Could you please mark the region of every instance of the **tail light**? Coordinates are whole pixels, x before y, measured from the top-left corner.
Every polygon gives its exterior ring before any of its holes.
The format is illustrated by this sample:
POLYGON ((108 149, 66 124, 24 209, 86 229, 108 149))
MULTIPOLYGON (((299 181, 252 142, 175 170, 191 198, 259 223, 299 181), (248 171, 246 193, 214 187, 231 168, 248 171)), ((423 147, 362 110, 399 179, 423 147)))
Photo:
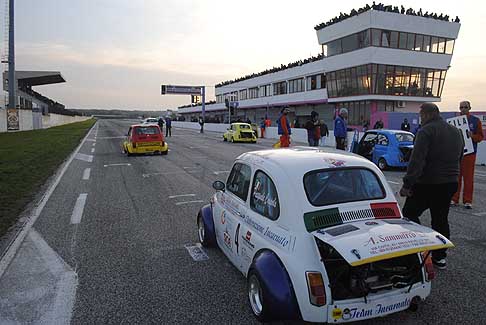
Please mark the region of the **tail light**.
POLYGON ((371 203, 370 206, 372 211, 375 218, 376 219, 400 218, 401 216, 398 206, 396 202, 392 202, 388 203, 371 203))
POLYGON ((306 272, 307 284, 308 285, 309 297, 311 304, 317 306, 322 306, 326 304, 326 296, 325 289, 321 273, 319 272, 306 272))
POLYGON ((425 251, 427 252, 422 252, 422 259, 425 259, 424 265, 425 269, 425 280, 428 282, 432 281, 435 277, 435 272, 432 260, 431 254, 429 254, 429 252, 425 251))

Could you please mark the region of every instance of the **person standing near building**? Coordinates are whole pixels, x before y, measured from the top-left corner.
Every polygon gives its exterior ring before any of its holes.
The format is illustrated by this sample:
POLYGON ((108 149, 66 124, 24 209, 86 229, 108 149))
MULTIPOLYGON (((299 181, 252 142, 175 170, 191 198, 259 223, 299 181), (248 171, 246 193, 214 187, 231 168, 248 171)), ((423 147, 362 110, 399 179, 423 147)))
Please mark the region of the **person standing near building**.
POLYGON ((288 107, 284 107, 281 111, 279 118, 277 121, 278 131, 279 136, 280 134, 280 147, 284 148, 285 147, 289 147, 290 145, 290 140, 291 130, 289 121, 287 116, 289 112, 290 111, 288 107))
POLYGON ((159 117, 158 121, 157 123, 161 131, 162 133, 163 131, 164 121, 163 117, 159 117))
POLYGON ((319 141, 321 136, 320 129, 320 122, 318 118, 318 113, 312 110, 310 119, 305 123, 305 128, 307 131, 308 138, 308 142, 309 146, 316 147, 319 145, 319 141))
POLYGON ((405 118, 402 123, 401 126, 401 130, 404 131, 410 132, 410 127, 411 127, 409 123, 407 118, 405 118))
MULTIPOLYGON (((414 148, 408 166, 406 174, 403 178, 403 185, 400 191, 400 195, 406 197, 402 215, 412 221, 420 224, 419 218, 425 210, 430 209, 432 228, 446 237, 450 238, 450 232, 448 220, 449 206, 450 201, 458 186, 459 166, 463 155, 464 141, 460 130, 441 119, 438 107, 432 103, 425 103, 421 105, 420 114, 422 126, 415 139, 414 148)), ((446 249, 432 251, 432 259, 437 268, 446 269, 446 249)))
POLYGON ((260 123, 261 137, 262 138, 266 137, 265 136, 265 132, 266 126, 265 120, 262 116, 260 123))
POLYGON ((200 116, 198 120, 198 122, 200 126, 200 133, 203 133, 204 131, 203 132, 204 128, 203 130, 204 126, 204 120, 202 116, 200 116))
POLYGON ((384 128, 384 124, 381 118, 379 118, 378 122, 377 120, 374 126, 374 129, 382 129, 384 128))
POLYGON ((339 114, 336 118, 334 122, 334 133, 336 144, 336 149, 345 150, 346 150, 347 128, 347 124, 346 120, 348 115, 348 111, 346 108, 342 108, 339 110, 339 114))
POLYGON ((168 115, 165 120, 166 126, 166 137, 171 137, 171 122, 172 122, 170 117, 168 115))
POLYGON ((321 141, 320 146, 323 147, 325 146, 325 138, 329 136, 329 130, 327 124, 323 121, 325 120, 321 120, 320 123, 320 129, 321 141))
POLYGON ((456 206, 459 202, 462 182, 464 182, 463 199, 464 207, 467 209, 472 209, 474 182, 474 174, 477 150, 477 144, 483 140, 483 134, 482 125, 480 119, 470 113, 471 106, 469 101, 462 101, 460 104, 460 109, 461 115, 466 115, 468 121, 470 132, 470 136, 473 143, 474 153, 470 154, 464 156, 461 162, 460 172, 458 180, 458 189, 452 198, 451 205, 456 206))

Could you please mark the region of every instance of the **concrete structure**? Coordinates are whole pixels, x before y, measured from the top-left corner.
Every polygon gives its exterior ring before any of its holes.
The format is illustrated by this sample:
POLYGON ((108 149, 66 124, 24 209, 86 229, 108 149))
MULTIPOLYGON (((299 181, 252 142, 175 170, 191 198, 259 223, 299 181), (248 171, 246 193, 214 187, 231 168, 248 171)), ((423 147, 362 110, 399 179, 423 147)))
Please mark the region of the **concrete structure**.
MULTIPOLYGON (((93 117, 90 116, 72 116, 56 114, 52 113, 45 115, 39 112, 34 112, 30 110, 19 110, 19 121, 20 131, 24 131, 36 129, 47 128, 77 122, 84 121, 93 117)), ((7 132, 6 110, 0 108, 0 133, 7 132)))
MULTIPOLYGON (((216 104, 206 105, 207 118, 211 121, 227 121, 228 110, 225 106, 225 100, 238 101, 239 106, 234 113, 236 118, 258 121, 266 115, 274 122, 283 106, 290 106, 292 112, 290 119, 302 125, 313 110, 317 111, 322 119, 331 127, 336 108, 345 107, 349 108, 349 125, 362 125, 364 121, 373 122, 373 115, 380 112, 417 112, 421 102, 440 101, 447 71, 449 69, 455 42, 459 32, 460 24, 436 19, 375 10, 368 10, 329 26, 317 29, 317 38, 323 52, 319 56, 261 73, 216 85, 216 104)), ((201 106, 179 108, 179 112, 188 120, 194 120, 200 115, 201 106)))

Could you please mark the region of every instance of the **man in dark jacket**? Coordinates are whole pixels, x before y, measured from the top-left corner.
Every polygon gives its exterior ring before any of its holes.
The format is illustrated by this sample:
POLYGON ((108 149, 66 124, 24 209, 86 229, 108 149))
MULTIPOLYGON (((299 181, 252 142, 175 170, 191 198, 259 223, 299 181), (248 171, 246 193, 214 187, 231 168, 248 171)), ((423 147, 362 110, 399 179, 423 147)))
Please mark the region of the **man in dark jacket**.
POLYGON ((401 130, 404 131, 410 132, 410 125, 407 118, 405 118, 402 123, 401 126, 401 130))
POLYGON ((321 141, 320 146, 323 147, 325 146, 325 140, 329 135, 329 130, 327 124, 323 121, 325 120, 321 120, 320 123, 320 129, 321 141))
POLYGON ((318 146, 321 135, 320 134, 320 122, 318 118, 318 113, 312 110, 310 119, 306 122, 305 127, 307 131, 308 139, 309 146, 317 147, 318 146))
POLYGON ((165 120, 166 124, 166 137, 171 137, 171 122, 172 122, 170 117, 168 115, 165 120))
MULTIPOLYGON (((444 121, 440 116, 438 107, 432 103, 426 103, 421 106, 420 115, 422 122, 422 127, 416 136, 414 147, 409 163, 406 174, 403 178, 403 185, 400 191, 400 196, 407 196, 403 211, 404 216, 414 222, 420 223, 419 217, 425 210, 430 209, 432 228, 449 239, 450 233, 448 219, 450 201, 458 186, 459 165, 463 155, 464 141, 460 130, 444 121)), ((446 249, 432 251, 432 258, 434 265, 440 269, 446 269, 446 249)))
POLYGON ((341 108, 339 112, 339 115, 335 118, 334 125, 334 133, 336 145, 336 149, 345 150, 346 150, 347 130, 347 125, 346 121, 348 114, 348 110, 345 108, 341 108))

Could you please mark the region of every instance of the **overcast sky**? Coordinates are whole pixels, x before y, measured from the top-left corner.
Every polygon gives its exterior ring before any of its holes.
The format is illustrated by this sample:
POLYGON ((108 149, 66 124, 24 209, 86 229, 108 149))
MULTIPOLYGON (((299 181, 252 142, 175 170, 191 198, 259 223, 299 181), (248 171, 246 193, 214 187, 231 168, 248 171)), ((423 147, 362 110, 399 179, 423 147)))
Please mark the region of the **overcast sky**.
MULTIPOLYGON (((279 65, 316 55, 321 52, 313 26, 340 14, 365 5, 366 1, 284 0, 162 0, 16 0, 16 40, 17 70, 49 70, 60 71, 68 82, 64 84, 36 87, 38 91, 73 108, 166 109, 189 103, 190 98, 186 96, 160 96, 160 84, 204 84, 208 86, 209 100, 214 98, 214 84, 279 65)), ((473 109, 486 110, 486 99, 484 95, 486 88, 486 44, 483 33, 486 28, 484 21, 485 5, 480 1, 414 0, 403 2, 404 6, 460 17, 462 24, 440 105, 445 110, 456 110, 460 99, 466 98, 472 101, 473 109)), ((403 3, 385 3, 399 6, 403 3)))

